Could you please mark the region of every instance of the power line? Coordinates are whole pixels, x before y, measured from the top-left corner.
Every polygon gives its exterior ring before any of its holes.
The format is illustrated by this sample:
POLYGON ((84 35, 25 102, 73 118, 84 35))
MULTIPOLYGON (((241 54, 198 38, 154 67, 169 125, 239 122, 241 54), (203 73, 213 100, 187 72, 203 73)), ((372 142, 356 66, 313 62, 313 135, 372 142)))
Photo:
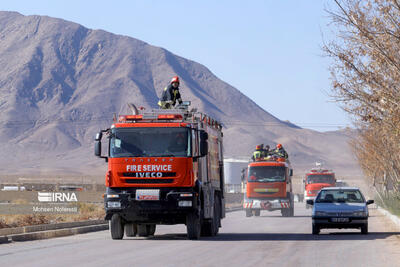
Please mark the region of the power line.
MULTIPOLYGON (((303 128, 311 127, 322 128, 342 128, 351 127, 351 125, 338 123, 304 122, 295 123, 282 121, 283 122, 256 122, 234 121, 223 121, 222 123, 226 126, 248 126, 252 127, 267 126, 278 126, 282 127, 287 125, 291 125, 296 126, 303 128)), ((103 122, 112 123, 112 119, 103 117, 96 117, 96 118, 73 120, 74 119, 65 119, 61 118, 55 119, 29 120, 18 120, 0 121, 0 123, 6 126, 37 125, 45 125, 54 123, 73 124, 91 124, 95 122, 103 122)))

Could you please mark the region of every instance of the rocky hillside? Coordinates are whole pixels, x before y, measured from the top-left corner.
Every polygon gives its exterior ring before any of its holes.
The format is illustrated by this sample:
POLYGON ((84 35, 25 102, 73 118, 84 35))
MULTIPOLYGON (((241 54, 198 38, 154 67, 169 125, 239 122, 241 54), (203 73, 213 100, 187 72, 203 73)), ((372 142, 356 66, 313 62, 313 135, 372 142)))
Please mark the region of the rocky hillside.
MULTIPOLYGON (((120 114, 126 111, 126 102, 132 102, 147 108, 155 107, 161 92, 173 75, 181 76, 181 92, 185 100, 191 100, 194 107, 213 116, 225 124, 225 157, 250 155, 256 143, 282 143, 288 151, 295 166, 306 169, 317 160, 324 161, 329 167, 350 170, 357 168, 347 144, 348 136, 342 131, 324 133, 303 129, 272 116, 235 88, 217 77, 203 65, 178 56, 166 50, 127 36, 117 35, 100 30, 92 30, 75 23, 43 16, 26 16, 13 12, 0 12, 0 111, 0 144, 2 148, 0 155, 0 174, 101 174, 105 167, 104 162, 93 156, 93 137, 98 130, 109 126, 114 113, 120 114)), ((263 88, 259 90, 272 90, 277 88, 263 88)))

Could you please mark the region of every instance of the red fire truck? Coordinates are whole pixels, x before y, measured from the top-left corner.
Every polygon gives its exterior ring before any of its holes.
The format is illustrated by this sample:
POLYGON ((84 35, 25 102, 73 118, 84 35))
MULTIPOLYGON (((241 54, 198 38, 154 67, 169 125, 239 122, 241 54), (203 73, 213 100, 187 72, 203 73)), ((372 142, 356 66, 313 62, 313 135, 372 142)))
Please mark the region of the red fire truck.
MULTIPOLYGON (((316 196, 321 189, 325 187, 335 186, 336 184, 335 174, 332 170, 324 169, 320 163, 316 163, 317 167, 310 170, 310 172, 306 173, 305 178, 303 181, 304 187, 304 197, 305 201, 310 199, 314 200, 316 196)), ((305 208, 311 208, 307 203, 305 208)))
POLYGON ((281 211, 282 216, 289 217, 294 216, 294 203, 292 187, 292 179, 293 171, 288 160, 278 157, 269 157, 268 159, 264 159, 249 163, 247 169, 243 172, 245 176, 244 179, 246 183, 246 189, 244 195, 244 202, 243 206, 246 212, 246 217, 251 217, 252 215, 259 216, 262 209, 270 211, 279 210, 281 211))
POLYGON ((112 124, 111 128, 100 131, 96 136, 95 155, 105 159, 108 164, 108 169, 106 173, 106 192, 104 200, 106 214, 105 219, 110 221, 111 238, 116 239, 122 239, 125 231, 126 236, 147 236, 154 235, 157 224, 186 224, 188 239, 198 239, 200 235, 213 236, 217 234, 221 225, 221 218, 225 217, 225 211, 222 133, 222 127, 220 123, 206 115, 198 112, 194 109, 188 110, 189 103, 185 102, 176 109, 141 111, 133 115, 122 115, 112 124), (108 156, 103 156, 101 152, 102 146, 101 142, 103 134, 107 134, 108 142, 108 156))

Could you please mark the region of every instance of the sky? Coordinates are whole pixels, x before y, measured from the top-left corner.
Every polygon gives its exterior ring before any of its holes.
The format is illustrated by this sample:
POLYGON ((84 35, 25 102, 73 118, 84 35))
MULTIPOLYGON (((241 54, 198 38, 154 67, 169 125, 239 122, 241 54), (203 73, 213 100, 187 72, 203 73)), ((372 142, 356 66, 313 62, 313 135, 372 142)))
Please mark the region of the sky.
POLYGON ((99 29, 136 38, 153 45, 165 48, 175 54, 203 64, 219 78, 235 87, 268 112, 282 120, 287 120, 302 127, 322 131, 328 131, 351 126, 350 119, 332 98, 330 90, 331 86, 329 67, 330 59, 323 56, 322 48, 323 42, 335 38, 325 8, 334 7, 332 0, 287 0, 283 1, 265 0, 242 1, 236 0, 203 1, 181 0, 116 0, 112 1, 96 0, 60 0, 56 1, 52 0, 15 0, 0 2, 0 11, 16 11, 24 15, 45 15, 75 22, 92 29, 99 29))

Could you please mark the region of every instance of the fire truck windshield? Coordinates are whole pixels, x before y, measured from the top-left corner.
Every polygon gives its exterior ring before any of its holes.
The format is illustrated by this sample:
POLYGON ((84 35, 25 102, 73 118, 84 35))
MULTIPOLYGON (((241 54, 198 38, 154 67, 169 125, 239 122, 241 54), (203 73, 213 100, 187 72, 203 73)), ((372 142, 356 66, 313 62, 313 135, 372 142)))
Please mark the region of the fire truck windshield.
POLYGON ((307 178, 307 184, 320 183, 324 183, 333 184, 335 181, 333 175, 329 174, 325 175, 314 174, 316 175, 309 175, 307 178))
POLYGON ((249 168, 248 182, 281 182, 285 181, 285 177, 286 171, 285 167, 265 166, 257 166, 253 167, 249 168))
POLYGON ((169 127, 161 128, 150 127, 146 128, 113 128, 111 133, 110 148, 110 157, 187 157, 191 156, 191 136, 189 133, 189 129, 185 128, 173 128, 169 127))

